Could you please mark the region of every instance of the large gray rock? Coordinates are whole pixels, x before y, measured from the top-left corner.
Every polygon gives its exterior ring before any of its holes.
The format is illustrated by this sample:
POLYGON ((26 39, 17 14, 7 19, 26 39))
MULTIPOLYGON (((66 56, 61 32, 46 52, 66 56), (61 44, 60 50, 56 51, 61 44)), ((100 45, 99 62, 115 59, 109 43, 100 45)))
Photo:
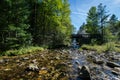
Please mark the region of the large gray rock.
POLYGON ((119 67, 115 67, 112 71, 113 74, 116 75, 120 75, 120 68, 119 67))
POLYGON ((88 57, 93 63, 98 64, 99 64, 99 65, 104 63, 104 61, 99 57, 94 56, 96 55, 89 55, 88 57))
POLYGON ((120 72, 112 70, 112 73, 115 75, 120 75, 120 72))
POLYGON ((95 59, 93 62, 97 64, 103 64, 105 62, 103 60, 99 59, 95 59))
POLYGON ((112 68, 116 67, 120 67, 120 65, 114 62, 107 62, 107 66, 108 66, 112 68))
POLYGON ((88 67, 86 66, 82 66, 82 67, 79 74, 80 78, 84 80, 91 80, 90 71, 88 67))

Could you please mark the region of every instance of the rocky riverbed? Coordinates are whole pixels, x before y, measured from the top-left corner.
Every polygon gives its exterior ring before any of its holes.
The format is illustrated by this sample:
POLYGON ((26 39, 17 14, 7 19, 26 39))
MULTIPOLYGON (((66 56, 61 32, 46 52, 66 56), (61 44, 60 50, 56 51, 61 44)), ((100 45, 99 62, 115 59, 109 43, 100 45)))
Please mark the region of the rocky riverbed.
POLYGON ((74 78, 74 80, 120 80, 120 53, 113 52, 109 52, 98 54, 94 51, 85 51, 87 50, 82 51, 74 50, 75 51, 70 51, 72 58, 72 62, 74 70, 73 73, 76 74, 74 78))
POLYGON ((107 52, 99 54, 98 54, 94 51, 89 51, 85 50, 81 51, 74 49, 70 49, 66 50, 56 50, 50 51, 52 50, 41 51, 43 52, 37 51, 33 53, 35 54, 29 54, 17 56, 8 57, 6 56, 0 57, 0 80, 120 80, 120 53, 112 52, 107 52))

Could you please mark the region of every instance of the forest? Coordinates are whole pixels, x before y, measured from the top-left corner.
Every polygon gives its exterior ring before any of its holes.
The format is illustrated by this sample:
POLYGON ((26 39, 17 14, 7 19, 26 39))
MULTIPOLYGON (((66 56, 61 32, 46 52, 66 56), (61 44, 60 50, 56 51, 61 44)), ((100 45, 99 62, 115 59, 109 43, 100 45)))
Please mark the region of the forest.
POLYGON ((55 1, 49 0, 9 0, 0 0, 0 11, 1 9, 0 16, 0 50, 3 51, 11 49, 18 49, 22 47, 33 46, 50 47, 50 48, 55 46, 58 45, 70 45, 70 35, 71 35, 73 30, 73 26, 71 23, 70 16, 70 12, 68 0, 53 0, 55 1))
POLYGON ((115 14, 111 14, 107 12, 109 11, 106 9, 106 5, 103 5, 101 2, 97 7, 95 6, 91 7, 88 13, 87 12, 87 16, 86 23, 83 23, 80 28, 78 32, 78 34, 82 32, 84 29, 87 33, 92 34, 101 34, 103 36, 104 40, 103 42, 108 42, 112 40, 115 41, 115 40, 118 41, 120 40, 120 22, 115 14))
MULTIPOLYGON (((78 31, 75 30, 76 27, 75 24, 73 26, 73 18, 72 18, 74 11, 77 7, 76 4, 86 4, 87 0, 72 0, 0 0, 0 80, 120 80, 120 22, 119 15, 117 18, 116 14, 112 14, 107 10, 107 6, 102 3, 97 2, 100 4, 97 6, 91 6, 86 15, 86 21, 80 26, 78 31), (72 10, 71 5, 75 6, 72 10)), ((82 18, 77 17, 75 21, 77 26, 77 19, 81 20, 82 18)), ((81 13, 74 14, 74 16, 83 14, 81 13)), ((81 9, 83 7, 79 7, 77 10, 81 9)))
POLYGON ((80 27, 78 33, 77 31, 78 36, 80 34, 87 34, 94 35, 90 38, 87 38, 89 39, 85 42, 80 39, 78 39, 79 44, 80 43, 83 42, 83 46, 80 48, 84 47, 83 48, 99 50, 98 49, 101 51, 113 50, 114 52, 114 50, 120 52, 119 48, 120 42, 120 21, 115 14, 110 14, 106 7, 108 6, 102 4, 101 2, 96 8, 96 6, 92 6, 89 10, 87 14, 87 16, 86 23, 83 23, 80 27), (100 46, 101 48, 104 47, 102 50, 98 47, 100 46), (84 43, 90 44, 88 45, 84 45, 84 43), (114 47, 117 46, 119 47, 114 47), (97 45, 99 46, 96 46, 97 45))

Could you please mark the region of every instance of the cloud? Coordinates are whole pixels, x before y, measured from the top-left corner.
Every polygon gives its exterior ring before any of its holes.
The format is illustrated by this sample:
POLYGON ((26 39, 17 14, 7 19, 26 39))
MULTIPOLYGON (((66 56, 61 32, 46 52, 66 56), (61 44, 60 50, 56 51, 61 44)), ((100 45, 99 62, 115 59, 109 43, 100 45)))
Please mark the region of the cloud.
POLYGON ((87 16, 87 14, 83 12, 72 12, 72 14, 80 15, 87 16))

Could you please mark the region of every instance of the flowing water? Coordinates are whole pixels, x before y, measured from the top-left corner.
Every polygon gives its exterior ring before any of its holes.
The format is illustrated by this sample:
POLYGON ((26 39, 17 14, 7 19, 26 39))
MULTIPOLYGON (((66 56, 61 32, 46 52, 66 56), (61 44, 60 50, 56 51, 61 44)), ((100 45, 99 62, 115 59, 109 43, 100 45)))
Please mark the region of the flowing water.
MULTIPOLYGON (((110 67, 106 66, 106 61, 108 61, 107 58, 106 59, 105 57, 101 59, 104 60, 105 63, 103 64, 96 64, 88 60, 87 59, 88 55, 92 55, 92 52, 86 51, 80 52, 80 51, 76 49, 72 49, 68 51, 70 52, 69 53, 72 58, 71 62, 73 66, 72 65, 73 70, 70 75, 72 75, 72 79, 71 77, 70 80, 84 80, 82 79, 81 79, 79 75, 80 71, 80 68, 85 65, 88 66, 89 70, 90 69, 91 80, 120 80, 120 75, 115 75, 117 74, 112 73, 112 70, 115 70, 112 68, 108 68, 110 67)), ((120 62, 120 61, 115 61, 119 64, 120 62)), ((95 54, 94 56, 96 56, 95 54)), ((97 56, 99 56, 98 54, 97 56)), ((118 73, 120 73, 119 71, 118 73)))

